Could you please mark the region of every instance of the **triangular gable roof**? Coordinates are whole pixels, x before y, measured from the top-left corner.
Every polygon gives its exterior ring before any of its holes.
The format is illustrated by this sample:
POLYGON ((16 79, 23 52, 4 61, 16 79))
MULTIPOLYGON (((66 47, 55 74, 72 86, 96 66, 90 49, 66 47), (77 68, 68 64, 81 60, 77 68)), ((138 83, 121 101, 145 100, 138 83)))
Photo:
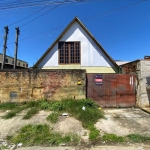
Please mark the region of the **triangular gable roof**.
POLYGON ((104 49, 94 37, 82 23, 76 16, 70 23, 59 36, 54 42, 42 56, 36 63, 33 67, 34 68, 38 67, 37 66, 44 58, 51 50, 55 45, 58 41, 59 43, 59 41, 62 37, 73 24, 76 20, 80 25, 92 39, 103 52, 115 66, 118 67, 118 65, 116 63, 108 54, 104 49))

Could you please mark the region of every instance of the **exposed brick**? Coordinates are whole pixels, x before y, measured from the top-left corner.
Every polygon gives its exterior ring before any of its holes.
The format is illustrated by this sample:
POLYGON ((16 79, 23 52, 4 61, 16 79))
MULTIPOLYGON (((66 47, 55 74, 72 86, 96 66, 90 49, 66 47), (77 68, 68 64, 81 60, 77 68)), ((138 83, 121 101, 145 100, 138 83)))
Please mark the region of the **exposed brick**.
POLYGON ((36 100, 44 98, 46 98, 49 100, 53 99, 54 100, 60 100, 66 98, 73 98, 75 97, 76 99, 81 98, 85 98, 86 92, 85 84, 86 82, 86 71, 84 70, 0 70, 0 101, 3 102, 9 102, 7 101, 15 102, 19 102, 32 100, 36 100), (82 84, 81 85, 77 85, 78 80, 81 80, 82 84))

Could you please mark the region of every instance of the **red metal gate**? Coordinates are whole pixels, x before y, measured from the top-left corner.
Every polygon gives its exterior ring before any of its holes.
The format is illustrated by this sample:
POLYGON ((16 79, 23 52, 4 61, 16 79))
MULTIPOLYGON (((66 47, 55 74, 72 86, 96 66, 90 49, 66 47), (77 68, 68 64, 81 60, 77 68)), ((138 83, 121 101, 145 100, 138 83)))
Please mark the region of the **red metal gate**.
POLYGON ((136 78, 134 75, 124 74, 87 74, 87 98, 93 99, 95 101, 102 107, 128 107, 135 106, 135 82, 136 78))

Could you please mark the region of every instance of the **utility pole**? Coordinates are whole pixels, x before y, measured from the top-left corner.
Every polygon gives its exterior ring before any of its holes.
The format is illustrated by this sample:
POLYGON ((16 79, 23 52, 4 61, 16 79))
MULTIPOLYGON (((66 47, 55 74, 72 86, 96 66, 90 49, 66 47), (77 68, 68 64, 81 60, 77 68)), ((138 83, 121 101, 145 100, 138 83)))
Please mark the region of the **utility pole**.
POLYGON ((18 48, 18 38, 20 34, 20 32, 19 27, 14 28, 16 29, 16 40, 15 45, 14 58, 14 65, 13 69, 16 69, 17 62, 17 58, 18 48))
POLYGON ((1 69, 4 69, 5 63, 5 58, 7 46, 7 36, 9 31, 8 26, 6 26, 4 27, 5 31, 4 40, 3 53, 3 57, 1 67, 1 69))

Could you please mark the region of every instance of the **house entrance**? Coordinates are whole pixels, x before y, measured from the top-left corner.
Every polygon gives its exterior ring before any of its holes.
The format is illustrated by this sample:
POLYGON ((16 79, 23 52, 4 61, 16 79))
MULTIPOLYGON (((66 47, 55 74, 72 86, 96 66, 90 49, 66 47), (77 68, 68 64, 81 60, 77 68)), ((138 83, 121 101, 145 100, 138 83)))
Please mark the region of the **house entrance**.
POLYGON ((136 93, 135 89, 136 91, 135 85, 136 87, 136 77, 135 75, 127 74, 87 74, 87 98, 89 98, 93 100, 97 103, 102 107, 130 107, 135 106, 136 93))

